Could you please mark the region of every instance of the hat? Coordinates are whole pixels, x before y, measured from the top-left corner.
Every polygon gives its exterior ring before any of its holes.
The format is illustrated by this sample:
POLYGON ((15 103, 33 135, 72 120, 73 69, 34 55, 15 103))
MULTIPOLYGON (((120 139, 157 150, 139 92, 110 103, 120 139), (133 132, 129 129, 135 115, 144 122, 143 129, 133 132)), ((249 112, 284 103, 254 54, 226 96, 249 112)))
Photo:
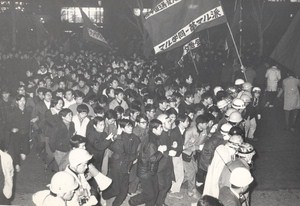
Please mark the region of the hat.
POLYGON ((236 79, 234 84, 237 86, 240 85, 244 84, 246 82, 242 79, 236 79))
POLYGON ((221 100, 217 102, 217 106, 219 109, 223 108, 227 106, 229 102, 228 102, 225 100, 221 100))
POLYGON ((89 152, 84 149, 78 148, 71 150, 69 154, 69 162, 71 166, 76 166, 82 163, 89 161, 92 157, 92 156, 89 152))
POLYGON ((232 127, 232 125, 228 123, 226 123, 222 125, 220 129, 221 134, 225 135, 229 133, 229 132, 232 127))
POLYGON ((255 87, 251 90, 254 92, 261 92, 261 89, 259 87, 255 87))
POLYGON ((230 180, 229 180, 231 184, 236 186, 239 187, 245 187, 249 185, 250 185, 253 180, 253 177, 252 177, 250 172, 246 168, 240 167, 236 168, 231 172, 230 180))

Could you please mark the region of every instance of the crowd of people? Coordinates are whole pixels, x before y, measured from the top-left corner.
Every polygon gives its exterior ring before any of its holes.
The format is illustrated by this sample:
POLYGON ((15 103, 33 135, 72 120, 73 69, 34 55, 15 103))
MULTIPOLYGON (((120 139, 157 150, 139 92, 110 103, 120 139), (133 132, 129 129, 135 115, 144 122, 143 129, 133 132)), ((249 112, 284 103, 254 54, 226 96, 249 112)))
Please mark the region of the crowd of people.
MULTIPOLYGON (((101 53, 85 50, 67 53, 46 47, 33 55, 36 61, 30 62, 26 53, 16 57, 27 61, 24 78, 18 78, 16 91, 11 90, 6 83, 2 86, 0 103, 1 137, 0 150, 3 180, 0 185, 5 189, 0 191, 0 204, 9 204, 13 185, 13 174, 22 171, 22 161, 26 159, 31 149, 44 163, 46 169, 54 172, 49 190, 37 192, 33 197, 34 203, 39 206, 56 205, 106 205, 120 206, 129 195, 129 205, 166 206, 166 197, 183 199, 182 184, 187 181, 187 195, 198 200, 198 205, 249 205, 249 187, 253 181, 251 173, 252 161, 255 151, 251 143, 258 140, 254 133, 261 118, 261 88, 257 87, 241 78, 224 87, 220 85, 212 87, 209 83, 203 83, 184 69, 168 71, 156 60, 146 61, 136 55, 129 58, 120 57, 112 53, 101 53)), ((284 91, 288 92, 291 84, 295 95, 299 80, 291 77, 293 83, 284 83, 284 91)), ((266 77, 278 82, 281 77, 271 72, 267 72, 266 77)), ((8 55, 1 58, 6 61, 14 57, 8 55)), ((293 111, 298 111, 298 103, 293 105, 293 111)), ((294 123, 297 113, 292 113, 294 123)), ((269 92, 271 102, 274 95, 269 92)), ((288 112, 292 108, 284 107, 288 112)), ((285 114, 290 118, 290 111, 285 114)))

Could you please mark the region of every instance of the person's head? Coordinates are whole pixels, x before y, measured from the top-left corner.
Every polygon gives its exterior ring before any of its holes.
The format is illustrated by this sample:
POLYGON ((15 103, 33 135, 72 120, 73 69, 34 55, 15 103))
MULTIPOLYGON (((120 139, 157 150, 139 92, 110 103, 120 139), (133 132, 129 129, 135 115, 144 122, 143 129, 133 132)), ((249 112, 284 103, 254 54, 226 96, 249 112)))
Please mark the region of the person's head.
POLYGON ((209 106, 208 112, 215 116, 217 119, 220 115, 220 111, 217 106, 213 105, 210 107, 209 106))
POLYGON ((228 141, 231 135, 229 133, 230 129, 231 131, 232 125, 228 123, 224 123, 221 127, 220 129, 220 133, 223 135, 223 139, 227 141, 227 139, 228 141))
POLYGON ((139 114, 136 118, 136 120, 137 126, 142 127, 140 128, 146 129, 148 124, 148 120, 149 120, 146 114, 139 114))
POLYGON ((19 85, 17 89, 17 94, 24 95, 25 97, 26 93, 25 86, 23 85, 19 85))
POLYGON ((261 89, 258 87, 254 87, 252 90, 253 97, 258 98, 259 98, 259 97, 261 94, 261 89))
POLYGON ((235 155, 237 152, 240 146, 244 141, 242 136, 238 135, 232 135, 227 142, 226 145, 228 147, 231 154, 231 155, 235 155))
POLYGON ((16 104, 17 104, 19 108, 24 108, 26 103, 26 99, 24 95, 22 95, 18 94, 16 97, 16 104))
POLYGON ((177 117, 176 121, 175 122, 178 127, 184 129, 188 128, 188 127, 190 123, 190 121, 188 120, 190 120, 188 115, 184 114, 179 114, 177 117))
POLYGON ((67 89, 65 92, 64 96, 67 101, 72 101, 74 97, 73 90, 71 89, 67 89))
POLYGON ((114 108, 114 112, 115 110, 117 114, 117 119, 122 119, 124 115, 125 111, 123 107, 122 106, 118 106, 114 108))
POLYGON ((206 109, 204 105, 202 104, 196 104, 194 105, 195 115, 196 117, 200 115, 203 115, 204 114, 206 109))
POLYGON ((58 84, 58 88, 65 90, 66 88, 66 84, 65 79, 60 79, 62 80, 59 80, 58 84))
POLYGON ((168 99, 167 101, 166 97, 160 97, 158 100, 158 105, 160 110, 165 111, 167 109, 168 105, 168 99))
POLYGON ((127 119, 121 119, 117 121, 118 125, 118 128, 122 130, 122 134, 123 132, 127 134, 132 134, 134 125, 132 121, 127 119))
POLYGON ((76 148, 86 149, 86 145, 87 139, 84 137, 80 135, 75 135, 71 137, 69 143, 70 141, 70 144, 73 149, 76 148))
POLYGON ((145 111, 147 116, 150 120, 154 118, 156 110, 155 106, 152 104, 147 104, 145 107, 145 111))
POLYGON ((88 167, 88 162, 92 159, 92 155, 87 151, 84 149, 78 148, 74 148, 76 149, 71 150, 69 154, 69 165, 70 169, 71 169, 75 172, 79 174, 84 174, 88 167))
POLYGON ((245 109, 246 105, 245 107, 245 103, 242 99, 238 98, 236 98, 232 100, 232 108, 236 109, 237 110, 240 112, 241 112, 245 109))
POLYGON ((192 92, 188 91, 184 94, 184 96, 185 102, 189 105, 194 103, 194 94, 192 92))
POLYGON ((207 92, 203 94, 202 97, 202 101, 201 99, 202 103, 206 106, 209 106, 213 104, 213 99, 210 93, 207 92))
POLYGON ((153 104, 154 102, 154 97, 151 95, 149 94, 144 96, 144 101, 145 105, 149 104, 153 104))
POLYGON ((118 79, 113 77, 112 79, 111 77, 110 83, 110 87, 114 88, 112 89, 117 89, 119 85, 119 83, 118 79))
POLYGON ((88 116, 89 110, 88 106, 85 104, 81 104, 79 105, 78 105, 76 110, 77 110, 78 115, 80 119, 83 119, 88 116))
POLYGON ((104 132, 105 126, 105 118, 101 117, 95 117, 92 121, 94 127, 96 131, 100 133, 104 132))
POLYGON ((76 103, 77 104, 82 104, 83 102, 83 100, 85 96, 83 92, 78 90, 76 90, 74 91, 74 95, 76 103))
POLYGON ((109 109, 105 114, 105 118, 107 123, 110 124, 114 124, 116 122, 117 118, 117 112, 111 109, 109 109))
POLYGON ((119 88, 118 88, 116 89, 115 90, 115 97, 118 101, 122 101, 124 98, 124 93, 123 89, 119 88))
POLYGON ((172 108, 168 108, 170 109, 166 110, 166 114, 167 114, 170 120, 172 125, 175 124, 175 120, 177 119, 178 111, 177 113, 176 109, 172 108))
POLYGON ((253 146, 251 144, 244 142, 240 145, 240 147, 239 148, 236 156, 239 158, 240 158, 247 162, 249 165, 252 164, 253 157, 256 153, 253 146))
POLYGON ((52 96, 52 91, 49 89, 45 89, 44 92, 44 101, 49 102, 51 102, 52 96))
POLYGON ((81 88, 85 87, 86 83, 86 80, 82 77, 80 78, 79 79, 78 86, 81 88))
POLYGON ((72 122, 72 120, 73 114, 71 110, 67 108, 62 109, 59 113, 59 115, 62 119, 64 123, 68 123, 72 122))
POLYGON ((74 195, 75 190, 78 188, 78 184, 75 178, 69 173, 65 171, 61 171, 56 173, 55 173, 51 179, 50 188, 49 188, 51 192, 55 194, 58 198, 59 197, 65 201, 68 201, 72 199, 74 195))
POLYGON ((198 116, 197 116, 195 121, 196 123, 196 127, 197 125, 198 130, 202 131, 207 129, 209 120, 208 119, 205 115, 200 115, 198 116))
POLYGON ((243 167, 236 167, 238 168, 233 169, 231 173, 229 181, 231 185, 230 187, 237 193, 240 195, 245 193, 247 190, 249 186, 253 181, 254 180, 249 170, 243 167))
POLYGON ((156 118, 162 122, 162 125, 165 132, 166 130, 166 132, 170 130, 171 128, 172 130, 172 123, 169 117, 165 114, 161 114, 156 118))
POLYGON ((221 113, 223 113, 227 111, 228 107, 228 101, 227 101, 223 99, 221 101, 220 99, 217 103, 217 106, 221 113))
POLYGON ((55 97, 51 99, 51 107, 54 108, 59 111, 63 108, 64 104, 64 102, 62 98, 60 97, 55 97))
POLYGON ((238 124, 243 121, 243 119, 241 113, 237 111, 233 111, 229 116, 228 118, 228 122, 234 126, 240 125, 238 124))
POLYGON ((207 195, 205 195, 201 198, 200 198, 197 204, 197 206, 223 206, 222 202, 221 204, 220 202, 217 198, 207 195))
POLYGON ((133 121, 136 121, 137 116, 140 114, 141 110, 138 106, 132 105, 129 110, 130 119, 133 121))
POLYGON ((98 104, 102 107, 104 108, 107 104, 108 100, 107 96, 104 95, 100 95, 98 98, 98 104))
POLYGON ((162 134, 163 130, 162 122, 160 120, 156 119, 152 119, 149 124, 149 132, 151 132, 157 136, 160 136, 162 134))
POLYGON ((4 100, 8 100, 10 96, 10 92, 7 88, 3 88, 1 92, 2 96, 2 97, 4 100))
POLYGON ((106 89, 106 93, 107 97, 111 98, 115 98, 115 89, 113 87, 109 87, 106 89))

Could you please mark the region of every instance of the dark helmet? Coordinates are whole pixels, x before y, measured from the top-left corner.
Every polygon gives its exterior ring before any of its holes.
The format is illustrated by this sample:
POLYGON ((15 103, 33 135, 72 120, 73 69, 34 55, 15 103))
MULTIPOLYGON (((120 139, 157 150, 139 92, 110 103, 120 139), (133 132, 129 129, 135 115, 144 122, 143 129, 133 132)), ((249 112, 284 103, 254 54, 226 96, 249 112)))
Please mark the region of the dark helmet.
POLYGON ((235 135, 239 135, 244 136, 244 132, 242 128, 241 130, 241 128, 237 126, 233 126, 229 131, 229 133, 228 133, 230 136, 235 135))

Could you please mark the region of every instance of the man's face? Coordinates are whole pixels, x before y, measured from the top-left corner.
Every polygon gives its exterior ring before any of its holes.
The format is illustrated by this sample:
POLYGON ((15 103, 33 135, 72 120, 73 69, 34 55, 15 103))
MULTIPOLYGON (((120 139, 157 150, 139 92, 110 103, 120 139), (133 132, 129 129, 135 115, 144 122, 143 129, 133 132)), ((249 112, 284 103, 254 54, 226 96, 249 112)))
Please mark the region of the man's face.
POLYGON ((76 166, 76 171, 75 172, 79 173, 77 174, 82 174, 87 170, 88 166, 88 162, 86 162, 88 161, 84 162, 76 166))
POLYGON ((66 100, 71 101, 74 97, 73 93, 71 92, 73 91, 67 91, 65 94, 65 96, 66 100))
POLYGON ((164 119, 163 124, 163 128, 166 132, 167 131, 169 130, 172 129, 172 122, 170 118, 168 117, 164 119))
POLYGON ((188 128, 189 124, 189 120, 187 117, 186 119, 183 123, 182 121, 181 123, 183 127, 184 128, 186 128, 184 129, 188 128))
POLYGON ((153 133, 157 135, 158 136, 162 134, 163 130, 163 126, 161 125, 157 126, 159 127, 153 129, 153 133))
POLYGON ((20 87, 19 89, 18 87, 17 93, 21 95, 25 95, 26 94, 25 89, 24 87, 20 87))
POLYGON ((60 90, 61 89, 65 89, 66 87, 66 86, 65 82, 60 82, 59 85, 60 90))
POLYGON ((6 92, 3 92, 2 95, 3 100, 4 99, 8 99, 10 97, 10 93, 6 92))
POLYGON ((122 93, 118 93, 120 94, 116 95, 117 99, 122 100, 124 99, 124 94, 122 93))
POLYGON ((26 101, 24 97, 23 96, 20 100, 16 101, 16 102, 19 107, 20 108, 24 108, 26 103, 26 101))
POLYGON ((61 100, 59 100, 57 104, 56 103, 55 108, 59 111, 62 109, 63 105, 63 101, 61 100))
POLYGON ((80 119, 85 119, 83 118, 87 117, 88 113, 87 115, 87 112, 82 112, 78 113, 78 115, 80 119))
POLYGON ((133 126, 131 124, 127 124, 124 128, 123 131, 128 134, 132 134, 133 130, 133 126))
POLYGON ((72 113, 68 113, 65 117, 62 117, 63 120, 69 123, 72 121, 73 114, 72 113))
POLYGON ((148 113, 147 111, 148 118, 153 119, 155 115, 155 109, 150 110, 148 113))
POLYGON ((63 196, 62 198, 66 201, 70 201, 73 197, 75 192, 75 190, 71 190, 71 191, 66 192, 63 196))
POLYGON ((85 86, 85 82, 82 80, 80 80, 78 84, 79 86, 79 87, 83 88, 85 86))
POLYGON ((135 121, 137 117, 140 113, 141 112, 137 111, 131 114, 131 118, 134 122, 135 121))
POLYGON ((208 123, 200 123, 197 125, 198 129, 202 131, 202 130, 206 130, 208 126, 208 123))
POLYGON ((46 91, 44 100, 48 102, 50 102, 52 98, 52 96, 51 92, 47 92, 46 91))
POLYGON ((167 109, 168 105, 168 103, 167 102, 163 102, 159 104, 159 108, 163 111, 165 111, 167 109))
POLYGON ((148 128, 147 127, 148 122, 144 119, 142 118, 141 117, 139 124, 138 122, 139 127, 143 128, 144 129, 148 128))
POLYGON ((103 132, 105 127, 105 122, 103 121, 99 122, 98 122, 96 126, 94 126, 97 132, 103 132))
POLYGON ((75 102, 76 100, 76 104, 82 104, 83 102, 83 98, 81 97, 76 97, 75 102))

